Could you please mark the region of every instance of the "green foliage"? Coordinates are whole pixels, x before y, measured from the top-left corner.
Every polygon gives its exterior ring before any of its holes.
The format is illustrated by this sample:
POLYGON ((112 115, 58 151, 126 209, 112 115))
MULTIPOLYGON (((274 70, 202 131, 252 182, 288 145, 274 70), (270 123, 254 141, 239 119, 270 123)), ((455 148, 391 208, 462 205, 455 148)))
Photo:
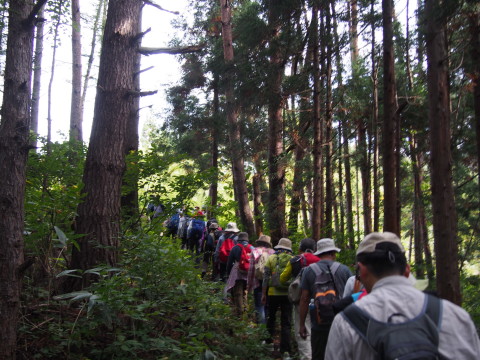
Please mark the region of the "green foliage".
POLYGON ((477 273, 477 275, 469 276, 463 278, 461 286, 463 290, 463 306, 470 315, 476 326, 478 332, 480 332, 480 303, 478 300, 478 290, 480 286, 480 277, 477 273))
MULTIPOLYGON (((230 308, 224 304, 222 297, 223 284, 203 282, 193 260, 188 253, 180 249, 179 243, 168 239, 160 238, 152 232, 141 238, 123 239, 124 253, 122 269, 99 268, 94 270, 100 277, 100 281, 84 291, 56 296, 54 302, 45 305, 44 312, 39 309, 33 317, 30 313, 29 322, 23 321, 20 331, 21 341, 29 346, 19 351, 26 356, 33 353, 35 359, 47 359, 53 356, 74 359, 188 359, 215 358, 222 359, 246 358, 264 359, 269 358, 261 344, 265 329, 250 326, 247 322, 234 319, 230 308)), ((37 294, 29 293, 25 302, 36 308, 40 300, 37 294)))
POLYGON ((52 264, 64 266, 66 260, 65 256, 74 244, 73 224, 75 219, 77 206, 80 201, 81 180, 86 149, 80 144, 66 143, 52 143, 48 152, 45 146, 40 152, 30 152, 27 167, 27 176, 25 200, 25 244, 27 255, 37 256, 43 267, 48 269, 52 264))

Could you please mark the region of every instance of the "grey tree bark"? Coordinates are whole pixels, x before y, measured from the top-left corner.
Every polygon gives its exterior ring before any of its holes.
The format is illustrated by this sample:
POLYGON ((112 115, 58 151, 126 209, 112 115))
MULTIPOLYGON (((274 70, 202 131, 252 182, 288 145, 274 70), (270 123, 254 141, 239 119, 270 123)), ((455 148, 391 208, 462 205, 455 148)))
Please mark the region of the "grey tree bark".
POLYGON ((14 360, 15 356, 17 337, 17 330, 23 274, 26 267, 24 260, 24 206, 27 156, 31 147, 29 141, 32 69, 34 32, 36 16, 47 0, 40 1, 34 6, 32 1, 18 0, 9 2, 9 19, 3 94, 3 101, 1 109, 0 138, 0 246, 1 250, 0 265, 0 358, 7 360, 14 360))

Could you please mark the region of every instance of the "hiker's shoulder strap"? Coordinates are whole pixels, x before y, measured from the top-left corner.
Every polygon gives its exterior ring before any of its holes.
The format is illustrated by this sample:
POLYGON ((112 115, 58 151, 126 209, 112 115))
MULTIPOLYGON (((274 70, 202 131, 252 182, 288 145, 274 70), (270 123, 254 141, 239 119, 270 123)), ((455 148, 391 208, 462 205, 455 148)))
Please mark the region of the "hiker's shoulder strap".
POLYGON ((330 267, 330 273, 331 271, 332 275, 334 275, 340 266, 341 264, 338 262, 333 262, 333 263, 330 267))
POLYGON ((316 277, 322 274, 323 273, 323 269, 321 269, 319 262, 317 262, 315 263, 310 265, 310 267, 314 272, 316 277))
POLYGON ((354 304, 351 304, 341 313, 344 318, 353 328, 360 336, 363 339, 368 343, 367 338, 367 331, 369 322, 371 318, 369 314, 364 311, 354 304))
MULTIPOLYGON (((367 331, 371 316, 354 304, 352 304, 345 309, 342 313, 342 315, 345 319, 357 332, 366 342, 367 340, 367 331)), ((433 322, 439 328, 441 324, 442 310, 442 302, 439 298, 429 294, 425 294, 424 304, 420 315, 426 314, 433 322)))
POLYGON ((441 321, 443 310, 443 304, 441 299, 435 296, 429 294, 425 294, 424 308, 423 312, 424 311, 439 329, 441 326, 441 321))

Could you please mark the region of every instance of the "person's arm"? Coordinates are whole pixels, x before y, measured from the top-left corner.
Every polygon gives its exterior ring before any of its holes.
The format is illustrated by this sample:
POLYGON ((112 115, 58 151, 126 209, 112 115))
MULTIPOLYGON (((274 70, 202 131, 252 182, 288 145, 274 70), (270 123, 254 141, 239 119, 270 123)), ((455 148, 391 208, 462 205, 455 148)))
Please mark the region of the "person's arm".
POLYGON ((220 249, 222 244, 224 240, 224 236, 222 235, 221 235, 218 240, 215 250, 214 255, 214 261, 217 262, 218 262, 218 258, 220 249))
POLYGON ((239 256, 237 256, 237 253, 239 253, 239 249, 241 254, 241 250, 240 246, 236 245, 231 249, 227 262, 227 275, 229 275, 234 264, 236 262, 239 260, 239 256))
POLYGON ((308 315, 309 309, 310 295, 310 291, 302 288, 301 299, 300 297, 299 306, 299 335, 304 339, 306 339, 309 334, 307 328, 306 330, 305 322, 306 318, 308 315))
POLYGON ((347 360, 353 358, 352 353, 356 349, 353 341, 350 329, 347 329, 347 324, 341 315, 337 315, 334 319, 330 330, 326 347, 325 356, 324 360, 332 360, 343 359, 347 360))
POLYGON ((262 284, 262 303, 264 304, 266 303, 267 293, 268 288, 270 279, 271 277, 271 269, 272 257, 275 255, 271 255, 267 260, 267 261, 264 268, 264 272, 262 284))
POLYGON ((282 272, 280 276, 280 282, 284 284, 285 284, 289 281, 292 276, 292 268, 291 261, 288 261, 288 262, 285 268, 282 272))
POLYGON ((347 281, 345 285, 344 292, 343 290, 342 298, 345 298, 351 296, 354 292, 354 288, 355 278, 356 277, 352 276, 347 281))

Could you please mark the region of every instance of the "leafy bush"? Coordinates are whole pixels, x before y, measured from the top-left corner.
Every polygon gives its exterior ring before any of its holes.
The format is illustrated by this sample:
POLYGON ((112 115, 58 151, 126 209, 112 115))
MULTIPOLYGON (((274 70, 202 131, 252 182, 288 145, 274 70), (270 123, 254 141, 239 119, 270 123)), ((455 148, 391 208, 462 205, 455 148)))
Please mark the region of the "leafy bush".
POLYGON ((159 237, 152 233, 139 238, 124 241, 124 259, 121 269, 98 268, 93 270, 102 279, 84 291, 57 296, 53 302, 48 302, 48 294, 44 299, 30 289, 26 294, 23 320, 20 333, 18 359, 38 359, 57 358, 80 359, 199 359, 269 358, 260 343, 265 336, 264 327, 257 327, 233 317, 231 310, 222 300, 223 283, 203 282, 189 253, 182 250, 176 241, 159 237))

